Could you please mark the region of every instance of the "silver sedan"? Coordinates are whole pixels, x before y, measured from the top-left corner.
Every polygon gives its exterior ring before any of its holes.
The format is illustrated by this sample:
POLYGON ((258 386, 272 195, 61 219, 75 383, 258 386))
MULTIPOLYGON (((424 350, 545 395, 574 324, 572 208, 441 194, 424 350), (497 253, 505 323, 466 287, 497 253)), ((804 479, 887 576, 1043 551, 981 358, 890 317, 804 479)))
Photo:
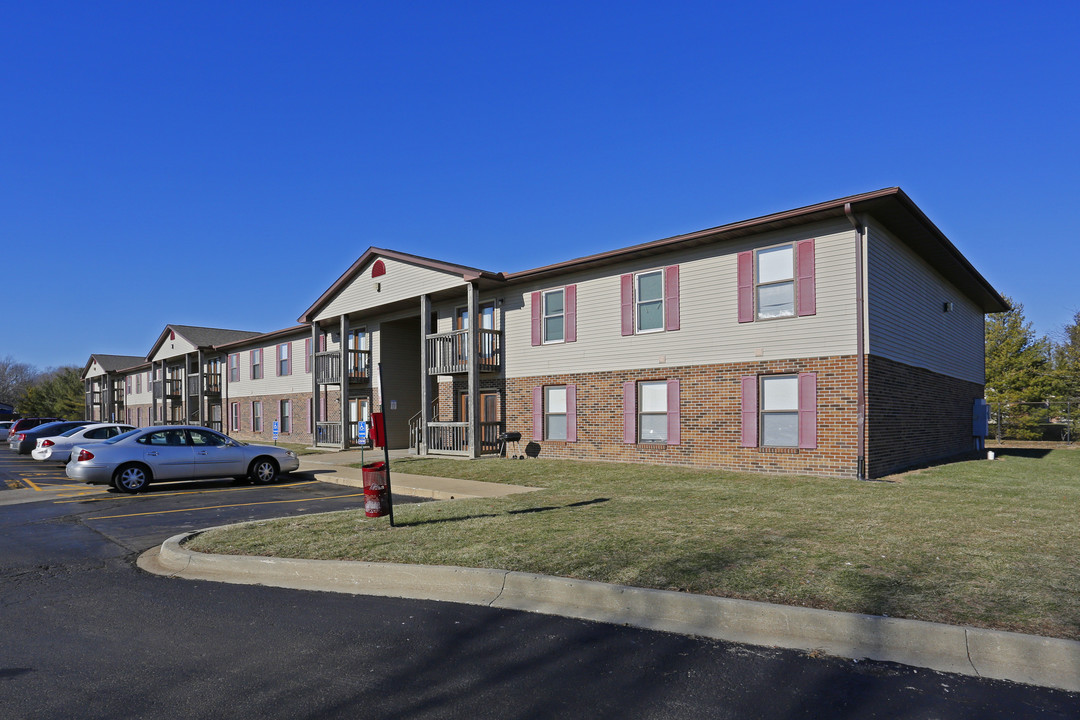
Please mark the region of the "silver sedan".
POLYGON ((279 474, 294 471, 300 466, 295 452, 274 446, 249 445, 202 426, 167 425, 137 429, 117 436, 98 444, 85 444, 74 447, 65 474, 70 478, 92 484, 108 484, 122 491, 132 493, 144 490, 150 482, 231 477, 239 480, 248 479, 258 483, 274 482, 279 474))

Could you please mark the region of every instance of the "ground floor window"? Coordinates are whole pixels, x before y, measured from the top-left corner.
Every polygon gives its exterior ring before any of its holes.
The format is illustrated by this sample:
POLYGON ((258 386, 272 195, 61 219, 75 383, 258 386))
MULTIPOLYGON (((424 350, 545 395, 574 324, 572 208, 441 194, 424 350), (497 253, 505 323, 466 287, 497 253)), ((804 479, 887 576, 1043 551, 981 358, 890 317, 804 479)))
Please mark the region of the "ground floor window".
POLYGON ((680 381, 676 379, 630 382, 623 383, 623 439, 626 444, 640 443, 677 445, 681 443, 680 381))
POLYGON ((761 407, 760 412, 761 434, 761 445, 768 447, 798 447, 798 377, 794 375, 772 375, 761 377, 761 407))
POLYGON ((546 386, 544 390, 544 439, 565 441, 567 437, 567 402, 565 386, 546 386))
POLYGON ((252 432, 257 433, 262 433, 262 404, 260 401, 252 402, 251 410, 252 418, 252 432))
POLYGON ((279 415, 280 419, 280 432, 283 434, 289 434, 291 431, 291 401, 287 399, 280 401, 279 415))
POLYGON ((662 380, 657 382, 642 382, 638 384, 638 441, 644 443, 654 443, 665 444, 667 440, 667 382, 662 380))
POLYGON ((230 404, 230 426, 233 431, 240 431, 240 405, 237 401, 230 404))

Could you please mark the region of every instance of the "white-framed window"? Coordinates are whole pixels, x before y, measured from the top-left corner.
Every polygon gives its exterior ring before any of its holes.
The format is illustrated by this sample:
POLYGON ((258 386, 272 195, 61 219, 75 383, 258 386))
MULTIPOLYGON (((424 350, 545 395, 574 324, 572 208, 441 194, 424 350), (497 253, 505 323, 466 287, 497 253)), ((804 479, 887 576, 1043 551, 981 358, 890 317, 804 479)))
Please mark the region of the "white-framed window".
POLYGON ((761 447, 799 447, 799 384, 797 375, 765 375, 760 378, 760 427, 761 447))
POLYGON ((251 380, 260 379, 263 377, 263 371, 262 360, 263 352, 261 348, 251 350, 250 356, 251 362, 251 380))
POLYGON ((279 414, 280 424, 279 431, 283 434, 289 434, 291 431, 291 401, 287 399, 282 399, 279 404, 279 414))
POLYGON ((634 274, 634 281, 636 333, 644 333, 664 331, 664 274, 662 269, 634 274))
POLYGON ((755 282, 756 318, 765 319, 795 316, 795 254, 793 244, 778 246, 756 250, 756 273, 755 282))
POLYGON ((291 343, 284 343, 277 346, 277 366, 278 376, 286 376, 291 375, 291 343))
POLYGON ((230 426, 233 431, 240 431, 240 403, 234 401, 230 406, 230 426))
POLYGON ((239 382, 240 378, 240 353, 234 353, 229 355, 228 361, 229 367, 229 382, 239 382))
POLYGON ((542 318, 543 344, 560 343, 566 341, 565 332, 565 290, 561 288, 556 290, 550 290, 542 293, 542 318))
POLYGON ((251 403, 252 421, 252 432, 258 433, 262 433, 262 405, 261 401, 255 401, 251 403))
POLYGON ((638 383, 638 442, 665 444, 668 439, 668 381, 645 381, 638 383))
POLYGON ((563 386, 545 386, 543 403, 544 409, 544 439, 562 441, 567 440, 567 388, 563 386))

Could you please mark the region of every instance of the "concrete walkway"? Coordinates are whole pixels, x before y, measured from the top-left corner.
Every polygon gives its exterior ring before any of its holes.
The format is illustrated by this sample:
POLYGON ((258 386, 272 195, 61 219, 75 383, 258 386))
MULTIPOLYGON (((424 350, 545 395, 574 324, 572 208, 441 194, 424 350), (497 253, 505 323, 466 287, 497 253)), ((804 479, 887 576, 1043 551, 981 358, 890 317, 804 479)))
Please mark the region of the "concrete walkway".
MULTIPOLYGON (((443 500, 462 499, 484 497, 497 497, 539 490, 532 487, 408 474, 395 471, 391 473, 391 488, 394 493, 443 500)), ((382 451, 368 451, 351 450, 341 452, 300 455, 300 468, 292 474, 307 474, 320 481, 363 488, 362 470, 348 466, 363 462, 367 464, 381 461, 385 458, 382 451)), ((391 451, 391 460, 408 455, 407 451, 391 451)))
MULTIPOLYGON (((945 672, 999 679, 1080 692, 1080 642, 911 620, 853 614, 632 587, 493 569, 198 554, 182 547, 183 540, 199 533, 184 533, 141 555, 138 566, 149 572, 183 578, 475 604, 619 624, 751 644, 789 648, 850 658, 895 662, 945 672)), ((503 496, 536 488, 392 473, 391 480, 394 492, 443 499, 503 496)), ((320 480, 362 486, 362 471, 343 466, 360 461, 358 450, 328 455, 302 456, 300 471, 320 480)), ((366 452, 364 460, 373 461, 376 453, 366 452)))

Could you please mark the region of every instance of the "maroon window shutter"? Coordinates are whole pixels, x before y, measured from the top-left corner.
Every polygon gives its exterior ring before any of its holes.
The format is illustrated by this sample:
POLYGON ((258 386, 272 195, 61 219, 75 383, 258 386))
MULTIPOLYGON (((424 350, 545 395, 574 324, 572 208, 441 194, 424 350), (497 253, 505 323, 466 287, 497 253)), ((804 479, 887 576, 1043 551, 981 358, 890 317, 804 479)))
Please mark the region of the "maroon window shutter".
POLYGON ((753 274, 753 251, 745 251, 738 254, 737 262, 738 308, 738 322, 742 323, 754 321, 753 274))
POLYGON ((280 377, 282 375, 281 370, 281 363, 282 345, 278 344, 275 348, 275 374, 280 377))
POLYGON ((565 321, 565 342, 576 342, 576 316, 577 310, 576 289, 576 285, 569 285, 565 287, 564 297, 565 321))
POLYGON ((532 327, 532 346, 538 346, 542 344, 542 293, 538 291, 532 293, 531 297, 532 305, 531 309, 532 327))
POLYGON ((311 366, 312 354, 311 352, 312 342, 311 338, 305 338, 305 373, 311 373, 311 366))
POLYGON ((533 420, 533 441, 541 441, 544 439, 543 427, 544 423, 543 402, 543 388, 539 386, 533 387, 533 410, 532 414, 533 420))
POLYGON ((680 383, 679 379, 672 379, 667 381, 667 433, 668 437, 667 442, 668 445, 679 445, 681 441, 680 383))
POLYGON ((256 351, 252 349, 249 353, 250 371, 249 370, 250 379, 255 380, 255 359, 256 351))
POLYGON ((806 449, 815 449, 817 445, 816 394, 816 373, 799 373, 798 378, 799 410, 798 432, 799 440, 799 448, 806 449))
POLYGON ((577 442, 577 429, 576 425, 577 421, 576 402, 576 385, 566 385, 567 423, 567 442, 577 442))
POLYGON ((292 342, 287 343, 288 353, 287 361, 286 366, 286 374, 290 376, 292 375, 292 369, 294 350, 292 342))
POLYGON ((636 442, 636 383, 632 381, 623 383, 623 442, 632 444, 636 442))
POLYGON ((621 289, 621 318, 622 336, 634 335, 633 289, 633 274, 625 274, 620 277, 621 289))
POLYGON ((756 447, 758 443, 758 411, 757 380, 756 376, 742 376, 741 381, 741 447, 756 447))
POLYGON ((679 265, 666 266, 664 271, 665 281, 665 300, 664 304, 665 320, 665 331, 680 330, 680 310, 679 265))
POLYGON ((798 276, 796 292, 797 296, 797 316, 816 315, 815 242, 814 238, 796 243, 797 253, 797 268, 798 276))

